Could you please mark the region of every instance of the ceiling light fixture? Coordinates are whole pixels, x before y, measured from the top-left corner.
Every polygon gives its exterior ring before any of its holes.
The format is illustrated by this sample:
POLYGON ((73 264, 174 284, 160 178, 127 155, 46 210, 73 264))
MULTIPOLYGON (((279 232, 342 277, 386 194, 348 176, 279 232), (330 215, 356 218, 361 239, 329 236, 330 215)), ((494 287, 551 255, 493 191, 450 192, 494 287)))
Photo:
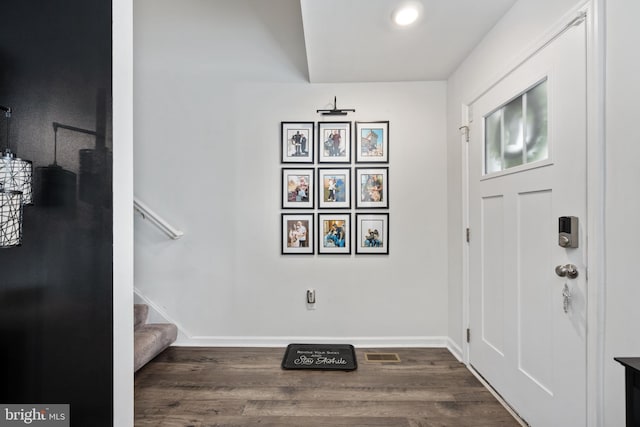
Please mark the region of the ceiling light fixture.
POLYGON ((23 192, 17 191, 7 190, 0 188, 0 248, 8 248, 22 245, 22 228, 23 206, 23 192))
POLYGON ((0 183, 5 190, 12 191, 18 191, 23 193, 22 202, 25 205, 33 205, 32 179, 33 169, 31 161, 18 158, 15 153, 11 151, 9 141, 9 119, 12 113, 11 108, 0 105, 0 110, 5 112, 7 131, 7 137, 6 150, 1 154, 0 161, 0 183))
POLYGON ((4 154, 0 159, 0 248, 8 248, 22 245, 22 234, 23 204, 31 204, 31 162, 25 161, 15 157, 9 148, 9 120, 12 111, 11 108, 0 105, 0 110, 4 111, 7 122, 7 148, 4 154), (26 193, 28 200, 24 201, 26 193))
POLYGON ((421 9, 421 4, 416 2, 412 2, 404 4, 398 8, 393 12, 392 17, 394 23, 399 26, 405 27, 410 25, 417 21, 420 15, 421 9))

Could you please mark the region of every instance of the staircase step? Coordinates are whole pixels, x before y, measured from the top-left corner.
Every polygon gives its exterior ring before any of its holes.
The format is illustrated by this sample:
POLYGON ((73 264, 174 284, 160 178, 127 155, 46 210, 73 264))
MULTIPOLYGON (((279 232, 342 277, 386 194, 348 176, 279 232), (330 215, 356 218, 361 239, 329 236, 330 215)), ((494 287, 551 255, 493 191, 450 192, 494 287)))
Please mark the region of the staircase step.
POLYGON ((134 304, 134 330, 139 328, 139 327, 144 325, 147 321, 149 310, 148 305, 144 304, 134 304))
POLYGON ((135 330, 135 337, 134 368, 136 372, 143 366, 168 347, 177 339, 177 329, 176 325, 163 323, 164 324, 146 324, 139 327, 135 330))

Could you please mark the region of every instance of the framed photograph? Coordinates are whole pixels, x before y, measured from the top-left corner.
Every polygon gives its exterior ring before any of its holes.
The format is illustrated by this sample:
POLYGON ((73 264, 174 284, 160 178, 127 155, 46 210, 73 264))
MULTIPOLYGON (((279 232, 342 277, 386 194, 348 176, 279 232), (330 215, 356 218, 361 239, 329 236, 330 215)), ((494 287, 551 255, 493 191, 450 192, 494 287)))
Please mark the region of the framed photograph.
POLYGON ((314 168, 302 168, 296 169, 282 168, 282 208, 291 209, 310 209, 314 208, 314 168))
POLYGON ((313 214, 282 214, 282 226, 281 231, 282 247, 282 254, 314 254, 313 223, 313 214))
POLYGON ((318 163, 351 163, 351 122, 318 122, 318 163))
POLYGON ((281 163, 313 163, 314 143, 314 122, 281 122, 281 163))
POLYGON ((351 217, 349 213, 341 214, 328 214, 320 213, 318 216, 318 254, 351 254, 351 217))
POLYGON ((356 139, 355 143, 356 149, 356 163, 388 163, 389 157, 389 121, 378 121, 376 122, 356 122, 356 139))
POLYGON ((355 242, 357 254, 389 254, 389 213, 378 214, 368 213, 356 213, 356 237, 355 242))
POLYGON ((388 173, 388 167, 380 168, 356 168, 355 188, 356 194, 356 208, 389 208, 389 199, 388 184, 389 180, 388 173))
POLYGON ((351 168, 318 168, 318 204, 319 208, 339 209, 348 209, 351 205, 351 168))

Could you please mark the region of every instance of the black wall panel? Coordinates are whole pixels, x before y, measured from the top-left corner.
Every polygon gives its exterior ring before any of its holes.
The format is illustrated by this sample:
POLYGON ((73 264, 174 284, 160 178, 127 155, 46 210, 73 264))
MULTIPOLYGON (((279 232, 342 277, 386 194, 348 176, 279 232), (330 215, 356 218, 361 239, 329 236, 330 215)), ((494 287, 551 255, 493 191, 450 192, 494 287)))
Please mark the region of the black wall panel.
MULTIPOLYGON (((0 403, 69 403, 71 407, 71 426, 112 426, 113 342, 112 302, 112 184, 111 0, 0 0, 0 104, 11 107, 9 142, 13 151, 34 163, 36 205, 24 207, 23 246, 0 250, 0 403), (58 149, 54 158, 54 122, 92 132, 88 134, 60 127, 57 133, 58 149)), ((6 122, 0 114, 0 150, 7 145, 6 122)))

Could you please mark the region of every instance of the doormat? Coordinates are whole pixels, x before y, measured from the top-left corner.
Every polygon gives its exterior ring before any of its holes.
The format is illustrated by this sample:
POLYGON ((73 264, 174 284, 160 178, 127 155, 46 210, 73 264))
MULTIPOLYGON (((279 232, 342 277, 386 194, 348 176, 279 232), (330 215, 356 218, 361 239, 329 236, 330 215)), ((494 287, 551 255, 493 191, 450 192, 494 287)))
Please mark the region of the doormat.
POLYGON ((343 344, 289 344, 283 357, 282 366, 283 369, 331 370, 352 371, 357 369, 357 362, 353 345, 343 344))

